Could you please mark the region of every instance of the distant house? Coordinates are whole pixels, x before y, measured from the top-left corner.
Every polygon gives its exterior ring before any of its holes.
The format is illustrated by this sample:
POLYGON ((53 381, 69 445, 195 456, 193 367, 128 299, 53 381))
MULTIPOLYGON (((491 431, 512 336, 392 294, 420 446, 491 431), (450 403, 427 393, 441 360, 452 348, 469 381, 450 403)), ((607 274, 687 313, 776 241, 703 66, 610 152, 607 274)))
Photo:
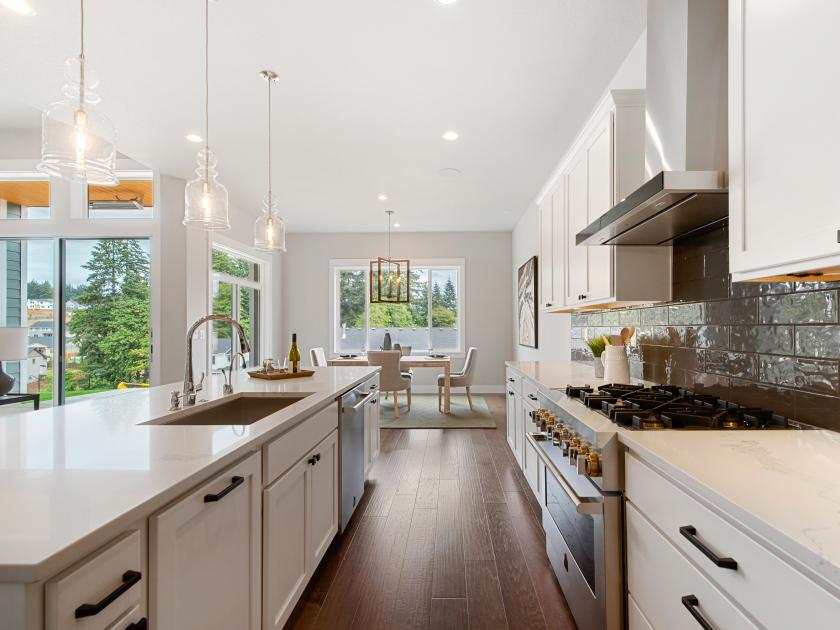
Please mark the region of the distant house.
MULTIPOLYGON (((52 339, 54 335, 54 325, 52 319, 48 320, 43 320, 33 323, 30 327, 29 335, 37 340, 40 339, 52 339)), ((51 345, 51 343, 45 343, 41 341, 45 345, 51 345)))
POLYGON ((45 375, 49 366, 49 361, 51 354, 51 349, 42 344, 36 343, 30 343, 27 360, 28 364, 28 379, 30 382, 39 380, 40 376, 45 375))
POLYGON ((27 310, 45 310, 52 311, 54 308, 54 301, 51 299, 38 299, 29 298, 27 301, 27 310))

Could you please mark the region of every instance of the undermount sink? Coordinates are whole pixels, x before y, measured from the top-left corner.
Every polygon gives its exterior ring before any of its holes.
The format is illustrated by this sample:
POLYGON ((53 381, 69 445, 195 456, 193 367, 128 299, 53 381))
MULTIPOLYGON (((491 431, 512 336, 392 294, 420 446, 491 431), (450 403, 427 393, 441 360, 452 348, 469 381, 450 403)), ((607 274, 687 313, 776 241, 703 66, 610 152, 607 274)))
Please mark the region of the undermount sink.
POLYGON ((266 396, 251 396, 243 395, 233 398, 198 404, 194 407, 180 411, 143 423, 149 425, 250 425, 311 395, 307 393, 266 396))

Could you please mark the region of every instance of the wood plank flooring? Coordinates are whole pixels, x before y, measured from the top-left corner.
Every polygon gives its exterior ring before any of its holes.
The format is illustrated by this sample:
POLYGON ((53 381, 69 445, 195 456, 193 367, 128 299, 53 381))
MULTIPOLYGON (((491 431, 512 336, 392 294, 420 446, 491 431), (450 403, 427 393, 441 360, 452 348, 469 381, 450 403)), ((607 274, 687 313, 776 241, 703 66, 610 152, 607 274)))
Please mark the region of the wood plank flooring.
POLYGON ((381 455, 375 464, 362 501, 346 533, 336 538, 285 628, 289 629, 340 628, 378 629, 512 628, 574 630, 576 626, 544 552, 545 541, 535 500, 506 443, 504 395, 484 395, 498 428, 494 429, 381 430, 381 455))

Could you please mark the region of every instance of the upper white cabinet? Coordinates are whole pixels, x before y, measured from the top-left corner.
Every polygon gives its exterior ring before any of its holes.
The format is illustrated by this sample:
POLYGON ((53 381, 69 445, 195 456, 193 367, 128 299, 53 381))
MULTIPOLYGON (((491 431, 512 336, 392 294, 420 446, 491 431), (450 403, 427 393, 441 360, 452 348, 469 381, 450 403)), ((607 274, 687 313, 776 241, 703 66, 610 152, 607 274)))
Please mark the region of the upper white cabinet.
POLYGON ((260 454, 254 454, 218 475, 183 498, 150 518, 150 608, 154 625, 158 630, 227 629, 257 630, 260 626, 261 554, 261 476, 260 454))
POLYGON ((763 2, 759 0, 730 0, 729 33, 730 269, 734 280, 747 280, 820 270, 837 272, 840 267, 840 214, 837 210, 837 141, 840 131, 840 119, 837 115, 838 86, 825 75, 826 60, 836 58, 839 51, 836 26, 840 20, 840 3, 811 0, 796 2, 763 2))
POLYGON ((577 246, 576 234, 642 184, 644 180, 644 92, 640 90, 613 90, 601 101, 561 162, 538 201, 540 211, 541 303, 544 310, 555 311, 586 307, 669 300, 671 295, 671 255, 668 247, 645 247, 577 246))

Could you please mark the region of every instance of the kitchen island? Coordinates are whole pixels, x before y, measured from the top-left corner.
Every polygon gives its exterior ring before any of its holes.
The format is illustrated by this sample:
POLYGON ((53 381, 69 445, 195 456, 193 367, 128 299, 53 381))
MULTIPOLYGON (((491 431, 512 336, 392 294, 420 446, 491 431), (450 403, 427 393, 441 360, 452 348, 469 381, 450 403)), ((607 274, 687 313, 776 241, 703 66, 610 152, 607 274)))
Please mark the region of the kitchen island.
POLYGON ((282 624, 336 532, 338 504, 337 397, 362 384, 378 387, 378 368, 318 368, 314 377, 273 381, 234 375, 234 394, 223 395, 221 376, 210 379, 194 408, 170 412, 171 394, 180 384, 125 391, 36 412, 23 413, 0 420, 0 611, 0 629, 67 628, 68 618, 87 622, 86 628, 129 627, 159 610, 153 627, 201 627, 201 618, 219 617, 209 627, 261 627, 261 607, 271 604, 277 609, 269 611, 282 624), (235 398, 283 400, 283 406, 258 420, 233 418, 230 424, 171 424, 235 398), (225 566, 244 583, 214 605, 213 584, 194 589, 179 601, 169 601, 167 590, 183 588, 177 581, 196 578, 225 566), (301 567, 296 576, 273 573, 275 595, 288 591, 285 601, 262 599, 262 539, 277 557, 265 559, 266 566, 301 567), (200 604, 207 610, 186 626, 190 604, 200 604), (214 545, 230 550, 212 564, 214 545), (172 560, 173 570, 187 572, 168 576, 161 571, 172 560), (280 529, 287 540, 275 541, 269 533, 280 529), (268 521, 269 512, 287 520, 281 524, 268 521), (194 567, 180 566, 191 559, 199 559, 194 567), (98 609, 115 592, 117 596, 98 609))
MULTIPOLYGON (((530 405, 553 404, 564 420, 578 421, 591 429, 595 451, 610 442, 609 434, 617 435, 624 461, 620 464, 627 516, 625 523, 629 628, 694 627, 688 608, 697 600, 694 610, 711 618, 713 627, 788 627, 793 617, 814 621, 817 627, 840 614, 840 434, 824 430, 714 430, 710 431, 632 430, 615 424, 603 414, 566 395, 565 385, 604 385, 588 365, 572 362, 507 362, 510 400, 533 393, 530 405), (657 569, 669 576, 663 583, 657 569)), ((541 476, 532 474, 532 487, 540 500, 541 476)), ((526 430, 528 421, 514 417, 513 422, 526 430)), ((523 462, 530 462, 523 449, 523 462)))

